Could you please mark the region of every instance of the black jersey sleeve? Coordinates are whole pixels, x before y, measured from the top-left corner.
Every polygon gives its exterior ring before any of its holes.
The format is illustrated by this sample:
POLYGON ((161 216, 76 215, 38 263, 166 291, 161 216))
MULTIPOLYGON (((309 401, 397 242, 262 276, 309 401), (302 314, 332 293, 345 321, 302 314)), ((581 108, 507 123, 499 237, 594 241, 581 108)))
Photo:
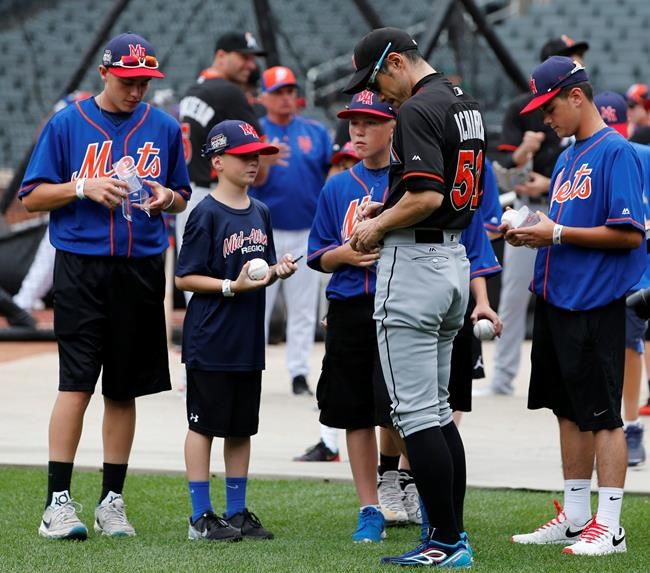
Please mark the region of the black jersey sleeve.
POLYGON ((444 159, 441 144, 443 137, 443 124, 432 120, 431 114, 426 114, 415 105, 406 105, 401 108, 397 126, 402 149, 403 173, 402 178, 407 190, 412 191, 418 191, 433 190, 444 194, 445 190, 444 169, 444 159))
POLYGON ((521 109, 519 102, 521 98, 515 98, 508 106, 503 119, 501 138, 498 147, 498 151, 514 152, 521 143, 523 139, 525 129, 520 114, 521 109))

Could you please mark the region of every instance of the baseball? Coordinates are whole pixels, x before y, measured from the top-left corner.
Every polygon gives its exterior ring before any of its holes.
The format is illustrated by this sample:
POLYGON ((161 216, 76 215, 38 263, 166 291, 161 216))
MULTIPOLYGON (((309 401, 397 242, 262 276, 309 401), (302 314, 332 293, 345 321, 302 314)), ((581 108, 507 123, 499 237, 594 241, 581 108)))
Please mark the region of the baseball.
POLYGON ((501 220, 501 223, 507 225, 512 228, 515 226, 515 221, 519 215, 517 210, 512 209, 503 212, 501 220))
POLYGON ((495 335, 495 328, 493 324, 490 320, 486 319, 479 319, 473 328, 473 332, 474 336, 480 340, 490 340, 494 339, 495 335))
POLYGON ((255 258, 250 261, 250 264, 248 270, 248 275, 251 280, 259 280, 263 279, 266 275, 269 269, 267 262, 263 259, 259 258, 255 258))

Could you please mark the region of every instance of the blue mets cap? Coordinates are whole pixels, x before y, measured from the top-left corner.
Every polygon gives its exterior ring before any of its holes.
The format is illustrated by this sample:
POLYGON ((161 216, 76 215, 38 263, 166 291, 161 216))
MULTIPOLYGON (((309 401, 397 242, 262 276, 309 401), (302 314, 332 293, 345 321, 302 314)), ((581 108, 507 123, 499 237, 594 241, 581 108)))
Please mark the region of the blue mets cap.
POLYGON ((102 63, 113 75, 124 78, 137 77, 146 77, 165 78, 164 74, 159 71, 159 63, 156 57, 154 48, 146 39, 134 33, 128 32, 112 38, 105 47, 102 57, 102 63))
POLYGON ((347 119, 356 114, 364 114, 389 119, 395 119, 397 114, 391 105, 385 102, 381 102, 376 94, 368 90, 364 90, 353 96, 349 105, 343 110, 338 113, 337 117, 343 119, 347 119))
POLYGON ((582 65, 568 57, 560 56, 552 56, 534 69, 530 82, 531 91, 535 96, 520 113, 522 115, 533 112, 543 106, 558 94, 563 88, 588 81, 588 76, 585 69, 582 65))
POLYGON ((604 122, 609 126, 617 130, 622 135, 627 138, 628 136, 628 125, 627 118, 628 108, 627 101, 623 95, 615 92, 605 91, 598 94, 594 97, 594 103, 598 110, 604 122))
POLYGON ((245 121, 239 120, 225 120, 215 125, 209 132, 206 143, 203 145, 201 155, 206 158, 216 154, 246 155, 244 154, 258 153, 264 155, 271 155, 279 152, 279 148, 275 146, 267 144, 261 141, 254 127, 245 121))

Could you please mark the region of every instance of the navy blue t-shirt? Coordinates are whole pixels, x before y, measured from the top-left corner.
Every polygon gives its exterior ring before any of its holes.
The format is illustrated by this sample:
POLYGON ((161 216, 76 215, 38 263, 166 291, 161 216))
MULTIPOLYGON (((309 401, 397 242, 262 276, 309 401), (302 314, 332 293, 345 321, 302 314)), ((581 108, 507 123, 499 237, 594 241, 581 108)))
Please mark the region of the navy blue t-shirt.
MULTIPOLYGON (((218 293, 194 293, 189 303, 185 317, 183 333, 182 361, 190 368, 211 371, 241 371, 262 370, 265 366, 265 337, 264 332, 265 288, 239 294, 230 298, 218 293)), ((189 215, 177 264, 176 276, 198 275, 235 280, 246 262, 254 258, 263 258, 270 266, 276 263, 276 258, 269 210, 264 204, 252 198, 250 206, 245 209, 233 209, 216 200, 212 195, 207 195, 189 215)))

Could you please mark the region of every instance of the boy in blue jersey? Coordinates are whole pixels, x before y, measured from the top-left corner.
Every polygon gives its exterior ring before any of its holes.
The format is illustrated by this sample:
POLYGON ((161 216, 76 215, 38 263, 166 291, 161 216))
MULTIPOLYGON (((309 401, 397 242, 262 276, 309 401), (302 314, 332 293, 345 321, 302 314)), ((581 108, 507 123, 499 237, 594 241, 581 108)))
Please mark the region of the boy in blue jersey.
MULTIPOLYGON (((644 428, 639 419, 639 407, 641 387, 642 362, 647 326, 647 320, 640 318, 632 307, 626 307, 626 328, 625 371, 623 389, 623 412, 624 430, 627 446, 628 466, 633 467, 645 462, 646 454, 643 442, 644 428)), ((595 96, 594 101, 605 123, 619 132, 623 137, 628 138, 628 105, 623 95, 606 91, 595 96)), ((650 146, 631 142, 641 161, 643 174, 643 199, 645 214, 646 238, 650 224, 650 146)), ((639 282, 633 286, 628 295, 650 287, 650 254, 648 254, 645 271, 639 282)))
POLYGON ((538 248, 531 288, 537 295, 531 357, 531 376, 528 403, 529 409, 550 408, 558 418, 564 478, 564 510, 556 501, 557 516, 531 534, 513 535, 512 542, 528 544, 565 543, 564 553, 576 555, 603 555, 626 551, 625 530, 619 525, 627 463, 625 441, 620 413, 624 370, 625 328, 625 294, 638 282, 645 268, 646 257, 641 164, 632 146, 615 130, 606 126, 593 102, 592 89, 583 66, 569 58, 554 55, 534 70, 531 80, 532 99, 521 114, 542 108, 545 124, 551 126, 560 138, 575 136, 576 142, 560 155, 552 176, 549 216, 537 211, 541 222, 531 227, 507 230, 506 239, 511 245, 538 248), (589 493, 595 453, 599 488, 598 510, 592 519, 589 493))
POLYGON ((84 415, 102 369, 104 463, 100 501, 95 512, 95 532, 114 537, 132 536, 136 533, 126 517, 122 494, 135 427, 135 397, 170 389, 164 308, 165 283, 163 254, 169 245, 161 212, 182 212, 191 192, 183 154, 180 128, 174 118, 142 102, 152 78, 162 78, 152 45, 139 35, 128 33, 113 38, 105 47, 99 71, 104 88, 96 97, 78 101, 55 114, 43 129, 32 155, 19 194, 28 211, 50 211, 49 237, 57 252, 54 271, 54 328, 58 343, 60 371, 59 392, 52 413, 49 432, 48 498, 39 533, 50 539, 86 539, 87 529, 77 516, 78 505, 71 500, 70 487, 73 464, 82 429, 84 415), (149 196, 144 205, 134 205, 129 221, 119 206, 127 196, 127 185, 114 177, 113 164, 122 159, 131 163, 137 176, 144 181, 149 196))
POLYGON ((215 541, 237 541, 243 538, 272 539, 272 535, 246 507, 246 492, 250 450, 250 437, 258 431, 262 371, 264 367, 265 347, 264 328, 265 288, 278 278, 289 278, 297 269, 291 254, 286 254, 277 265, 269 210, 264 204, 248 196, 247 191, 257 175, 261 155, 276 154, 279 148, 261 142, 254 128, 248 123, 238 120, 225 120, 210 130, 203 152, 218 173, 218 186, 195 207, 188 220, 176 270, 176 288, 194 293, 188 305, 184 323, 182 358, 187 370, 187 414, 189 427, 185 444, 185 457, 192 507, 188 538, 215 541), (210 453, 214 436, 224 438, 224 459, 226 471, 226 511, 223 519, 215 515, 210 498, 209 481, 210 453), (261 259, 271 267, 263 278, 254 281, 248 274, 251 259, 261 259))
POLYGON ((332 274, 326 292, 329 303, 325 346, 326 352, 317 391, 321 423, 331 427, 345 429, 349 458, 360 504, 357 529, 352 536, 354 542, 379 542, 384 536, 384 518, 380 510, 376 486, 377 448, 375 433, 375 425, 390 425, 389 400, 378 361, 376 331, 373 315, 376 273, 375 268, 379 250, 364 255, 351 249, 349 242, 357 222, 357 213, 360 206, 371 201, 383 202, 387 188, 387 177, 395 113, 390 105, 380 102, 374 93, 362 92, 354 97, 349 107, 338 114, 338 118, 349 119, 351 142, 361 161, 348 170, 335 175, 328 180, 321 193, 309 238, 308 265, 315 270, 332 274))

